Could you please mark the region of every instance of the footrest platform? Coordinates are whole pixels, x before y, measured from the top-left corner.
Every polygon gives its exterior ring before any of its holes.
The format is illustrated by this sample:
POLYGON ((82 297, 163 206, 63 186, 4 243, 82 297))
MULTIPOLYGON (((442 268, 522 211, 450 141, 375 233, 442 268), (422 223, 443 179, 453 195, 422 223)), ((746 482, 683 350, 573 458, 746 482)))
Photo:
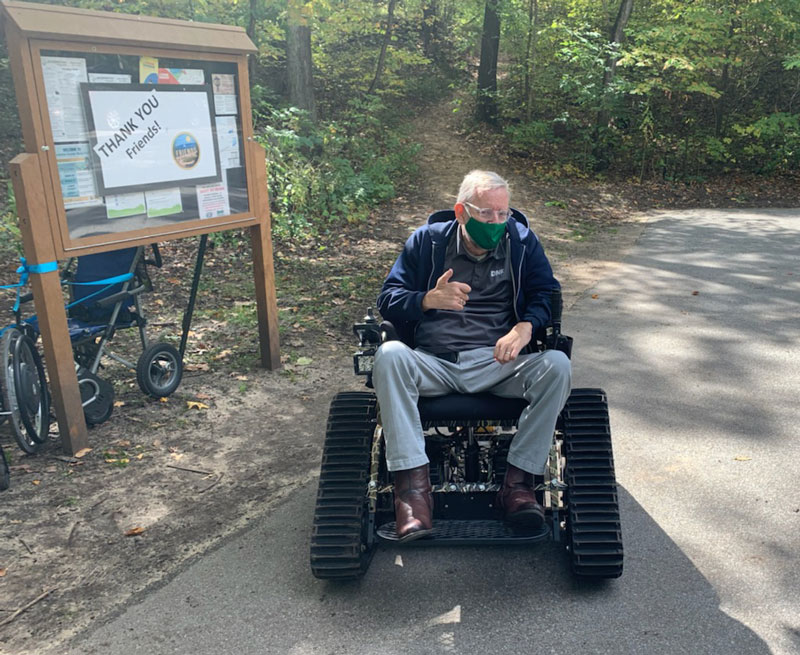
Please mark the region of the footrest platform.
MULTIPOLYGON (((434 523, 433 534, 407 543, 417 546, 430 546, 475 545, 490 542, 494 544, 520 544, 531 543, 545 540, 550 537, 550 529, 547 521, 542 527, 535 531, 524 531, 512 528, 500 520, 439 520, 434 523)), ((377 531, 377 536, 383 540, 396 543, 399 541, 395 531, 395 521, 380 526, 377 531)))

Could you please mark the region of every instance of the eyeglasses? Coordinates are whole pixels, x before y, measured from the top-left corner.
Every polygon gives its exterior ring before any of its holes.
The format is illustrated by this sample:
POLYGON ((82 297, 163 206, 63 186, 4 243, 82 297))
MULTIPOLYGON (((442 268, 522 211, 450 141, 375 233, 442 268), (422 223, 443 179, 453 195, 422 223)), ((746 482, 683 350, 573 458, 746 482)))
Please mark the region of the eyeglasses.
POLYGON ((483 221, 490 221, 496 213, 500 220, 504 222, 511 216, 511 210, 495 210, 488 208, 480 208, 468 202, 464 202, 463 204, 475 210, 483 221))

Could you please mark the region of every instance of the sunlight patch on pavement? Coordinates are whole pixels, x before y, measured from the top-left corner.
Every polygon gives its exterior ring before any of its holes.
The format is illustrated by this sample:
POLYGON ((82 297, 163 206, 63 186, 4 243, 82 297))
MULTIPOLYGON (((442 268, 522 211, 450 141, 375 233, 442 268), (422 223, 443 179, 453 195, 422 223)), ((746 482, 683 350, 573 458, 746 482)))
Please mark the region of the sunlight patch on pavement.
POLYGON ((428 626, 451 624, 456 624, 461 622, 461 605, 456 605, 453 609, 429 620, 427 623, 428 626))

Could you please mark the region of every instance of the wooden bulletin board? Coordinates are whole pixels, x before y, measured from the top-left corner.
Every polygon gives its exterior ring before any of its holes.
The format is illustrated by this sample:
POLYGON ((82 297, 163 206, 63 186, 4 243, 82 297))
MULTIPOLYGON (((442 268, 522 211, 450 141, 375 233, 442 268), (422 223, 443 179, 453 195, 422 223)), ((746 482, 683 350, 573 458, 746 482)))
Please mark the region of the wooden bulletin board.
MULTIPOLYGON (((253 140, 247 57, 257 51, 242 28, 3 0, 1 13, 18 102, 26 152, 13 160, 11 167, 26 255, 30 264, 41 264, 69 257, 235 228, 251 228, 262 362, 267 368, 279 368, 278 331, 264 149, 253 140)), ((55 404, 66 449, 72 452, 86 445, 85 428, 56 271, 31 276, 55 404)))

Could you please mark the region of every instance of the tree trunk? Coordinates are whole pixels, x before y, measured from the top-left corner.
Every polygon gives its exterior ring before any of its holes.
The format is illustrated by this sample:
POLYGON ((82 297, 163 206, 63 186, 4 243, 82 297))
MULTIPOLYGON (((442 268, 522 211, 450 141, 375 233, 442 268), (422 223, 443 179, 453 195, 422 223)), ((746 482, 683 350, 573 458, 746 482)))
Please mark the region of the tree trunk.
POLYGON ((526 119, 529 122, 531 118, 533 100, 532 85, 534 77, 536 38, 536 32, 538 28, 538 0, 529 0, 528 15, 529 20, 526 47, 524 86, 524 96, 526 119))
POLYGON ((366 93, 370 94, 374 92, 378 85, 383 71, 388 46, 391 40, 394 12, 396 0, 389 0, 387 23, 383 41, 374 77, 366 93))
MULTIPOLYGON (((633 9, 633 0, 622 0, 620 6, 616 19, 611 31, 610 38, 610 43, 622 43, 624 36, 624 31, 633 9)), ((615 73, 617 62, 620 57, 613 55, 607 59, 604 74, 602 87, 604 92, 613 80, 615 73)))
POLYGON ((422 33, 423 51, 426 57, 427 57, 438 64, 438 47, 437 42, 438 36, 437 32, 438 24, 438 0, 426 0, 423 7, 422 33))
MULTIPOLYGON (((258 4, 258 0, 250 0, 248 26, 246 32, 248 36, 255 45, 256 42, 255 34, 256 30, 256 12, 258 4)), ((253 83, 256 71, 257 59, 257 53, 255 54, 251 54, 248 58, 248 71, 251 84, 253 83)))
POLYGON ((727 107, 727 98, 730 92, 730 70, 731 50, 736 28, 738 25, 737 21, 732 18, 729 26, 728 39, 724 52, 724 58, 725 62, 722 70, 720 96, 717 102, 715 121, 715 136, 720 139, 724 132, 727 107))
MULTIPOLYGON (((597 116, 594 138, 594 154, 596 162, 596 168, 603 168, 607 166, 605 145, 601 143, 601 130, 609 126, 609 114, 606 104, 606 97, 608 89, 614 78, 618 57, 615 53, 607 58, 605 67, 601 91, 601 100, 602 104, 597 116)), ((633 0, 621 0, 620 7, 610 33, 610 43, 621 44, 624 38, 624 32, 633 9, 633 0)))
POLYGON ((497 106, 496 102, 497 82, 497 64, 499 51, 500 23, 497 11, 500 0, 486 0, 478 77, 478 93, 476 115, 477 120, 496 125, 497 119, 497 106))
POLYGON ((292 105, 307 111, 312 120, 316 120, 316 110, 313 81, 310 29, 307 11, 302 0, 288 0, 287 59, 287 69, 289 100, 292 105))

